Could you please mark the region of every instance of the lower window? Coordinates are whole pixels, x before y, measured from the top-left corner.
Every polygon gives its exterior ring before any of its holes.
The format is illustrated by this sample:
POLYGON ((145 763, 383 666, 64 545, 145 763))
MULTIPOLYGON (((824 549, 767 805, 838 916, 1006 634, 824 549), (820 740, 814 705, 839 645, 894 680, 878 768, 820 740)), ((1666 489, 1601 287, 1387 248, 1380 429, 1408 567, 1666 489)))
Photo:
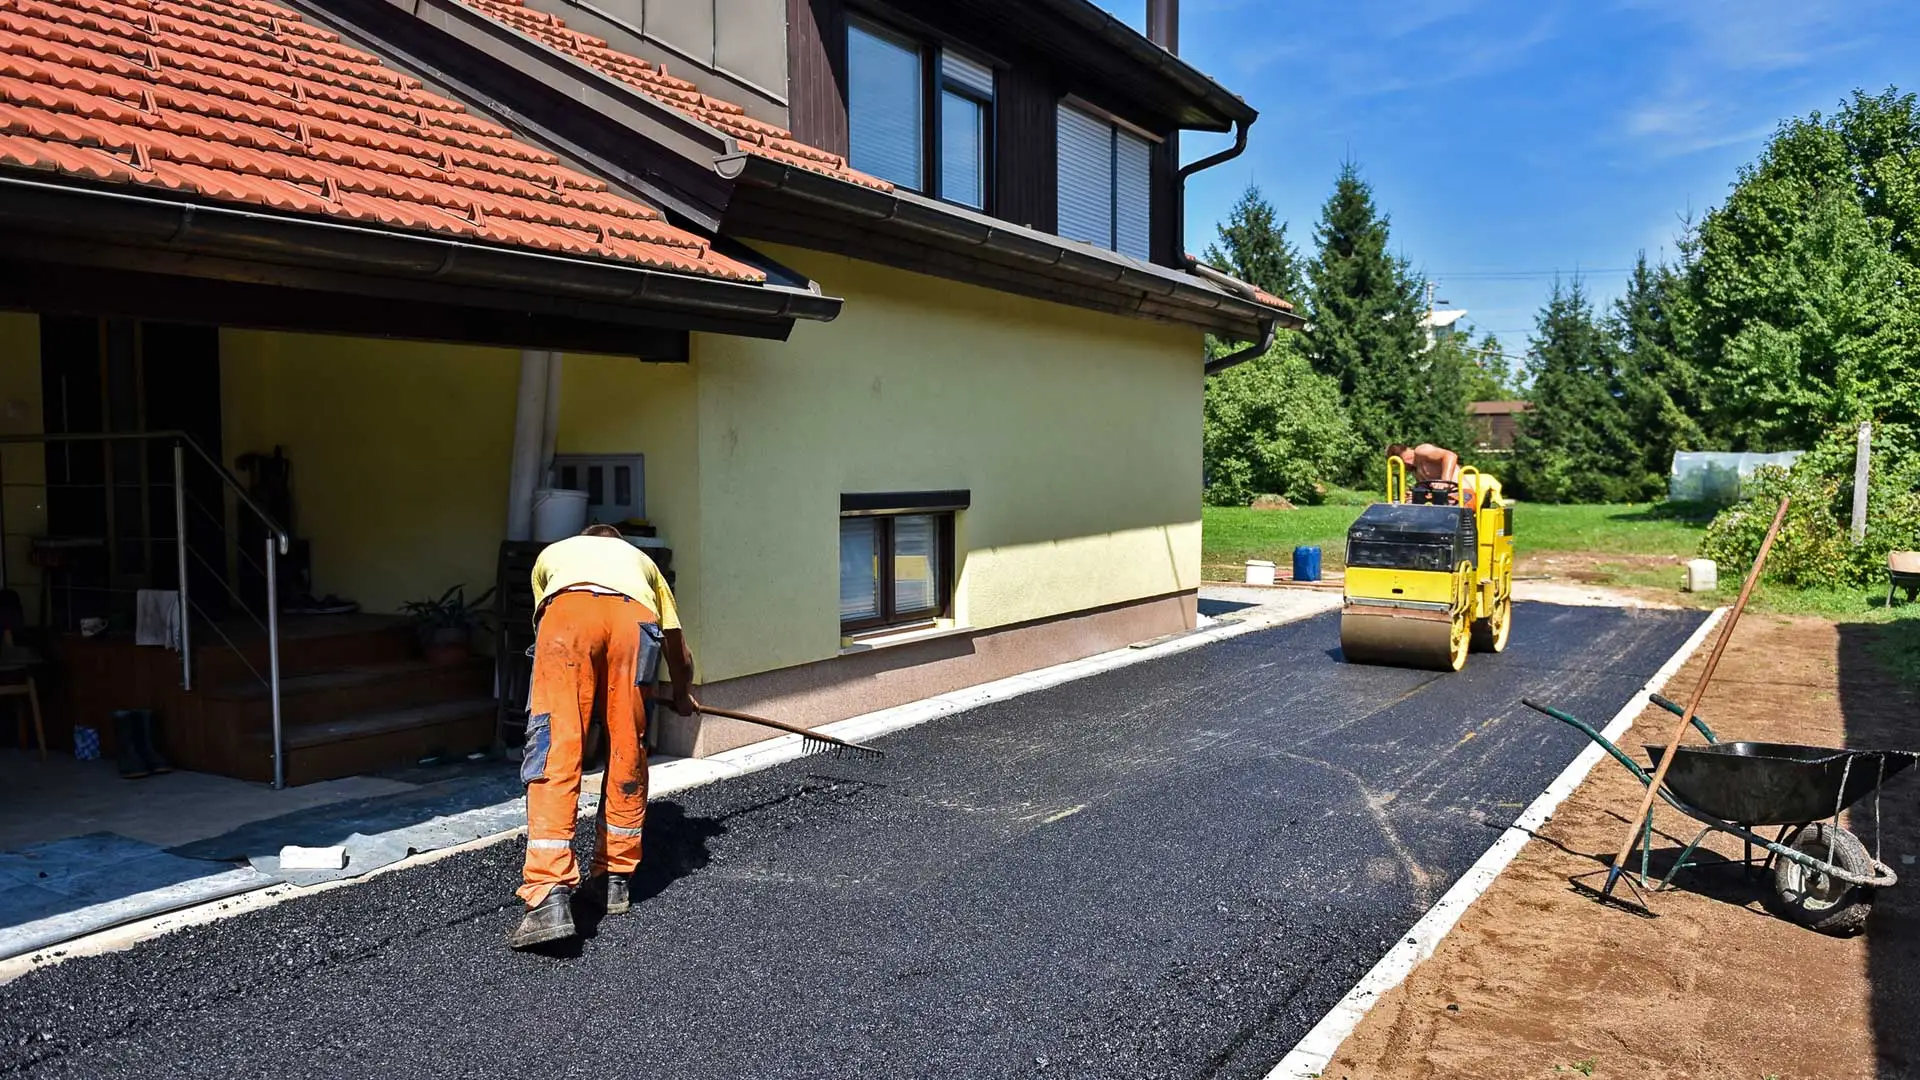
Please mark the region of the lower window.
POLYGON ((951 608, 954 519, 953 510, 843 513, 840 524, 840 620, 843 634, 929 622, 947 616, 951 608))

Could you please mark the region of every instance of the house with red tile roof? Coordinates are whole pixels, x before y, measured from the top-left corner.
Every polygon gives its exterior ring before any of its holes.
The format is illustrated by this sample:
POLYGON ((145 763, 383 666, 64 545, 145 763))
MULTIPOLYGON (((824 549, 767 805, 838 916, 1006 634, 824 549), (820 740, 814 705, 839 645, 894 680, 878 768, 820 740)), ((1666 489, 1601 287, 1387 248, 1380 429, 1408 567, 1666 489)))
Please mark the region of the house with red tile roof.
MULTIPOLYGON (((511 739, 524 679, 524 562, 541 541, 590 519, 617 522, 671 570, 707 700, 815 725, 1194 626, 1200 569, 1199 408, 1204 378, 1301 325, 1291 306, 1184 254, 1184 179, 1243 150, 1256 111, 1177 55, 1178 0, 1150 0, 1146 36, 1081 0, 13 0, 0 11, 0 466, 5 584, 55 657, 48 708, 56 735, 118 709, 151 709, 185 765, 296 783, 511 739), (455 586, 471 597, 498 586, 499 632, 422 654, 403 609, 463 639, 455 586), (1185 161, 1182 131, 1234 132, 1231 149, 1185 161), (1209 364, 1205 335, 1245 344, 1209 364)), ((762 736, 730 722, 663 717, 650 737, 667 751, 704 755, 762 736)))

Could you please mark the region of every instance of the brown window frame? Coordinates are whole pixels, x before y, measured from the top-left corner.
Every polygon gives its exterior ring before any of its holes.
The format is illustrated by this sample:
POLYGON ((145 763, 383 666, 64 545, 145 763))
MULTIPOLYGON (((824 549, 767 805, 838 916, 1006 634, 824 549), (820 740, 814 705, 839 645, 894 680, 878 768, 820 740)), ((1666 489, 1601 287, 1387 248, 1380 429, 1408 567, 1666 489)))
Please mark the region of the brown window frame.
POLYGON ((875 551, 879 574, 877 614, 872 618, 840 621, 842 635, 861 634, 951 618, 956 573, 955 558, 956 515, 970 504, 968 491, 941 491, 937 492, 842 495, 841 519, 864 517, 876 519, 875 551), (933 516, 937 524, 936 555, 939 565, 934 606, 902 612, 895 608, 895 519, 906 516, 933 516))

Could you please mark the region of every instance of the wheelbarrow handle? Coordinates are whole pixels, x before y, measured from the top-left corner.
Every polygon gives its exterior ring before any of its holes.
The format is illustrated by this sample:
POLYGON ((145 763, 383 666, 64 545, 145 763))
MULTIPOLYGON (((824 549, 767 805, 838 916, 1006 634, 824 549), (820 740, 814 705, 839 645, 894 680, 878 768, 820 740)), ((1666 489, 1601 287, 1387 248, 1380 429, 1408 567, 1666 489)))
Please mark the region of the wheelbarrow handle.
MULTIPOLYGON (((1683 706, 1660 694, 1654 693, 1649 695, 1651 701, 1677 716, 1685 716, 1685 710, 1683 706)), ((1703 736, 1709 744, 1717 744, 1719 740, 1716 735, 1701 717, 1696 714, 1691 718, 1692 724, 1703 736)))
POLYGON ((1650 784, 1652 778, 1649 773, 1597 729, 1576 717, 1555 708, 1537 703, 1529 699, 1523 699, 1522 704, 1536 711, 1576 728, 1601 747, 1626 768, 1644 785, 1650 784))

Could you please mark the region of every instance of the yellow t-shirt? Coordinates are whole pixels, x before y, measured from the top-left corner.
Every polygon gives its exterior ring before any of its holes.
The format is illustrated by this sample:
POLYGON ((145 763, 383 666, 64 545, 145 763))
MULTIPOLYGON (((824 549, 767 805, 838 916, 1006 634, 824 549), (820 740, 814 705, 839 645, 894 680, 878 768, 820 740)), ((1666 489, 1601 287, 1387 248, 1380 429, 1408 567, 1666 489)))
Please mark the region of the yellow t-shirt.
POLYGON ((584 535, 560 540, 546 547, 538 557, 531 578, 538 612, 553 595, 570 588, 590 587, 619 593, 639 602, 657 614, 662 630, 676 630, 682 628, 670 588, 655 563, 627 540, 611 537, 584 535))

